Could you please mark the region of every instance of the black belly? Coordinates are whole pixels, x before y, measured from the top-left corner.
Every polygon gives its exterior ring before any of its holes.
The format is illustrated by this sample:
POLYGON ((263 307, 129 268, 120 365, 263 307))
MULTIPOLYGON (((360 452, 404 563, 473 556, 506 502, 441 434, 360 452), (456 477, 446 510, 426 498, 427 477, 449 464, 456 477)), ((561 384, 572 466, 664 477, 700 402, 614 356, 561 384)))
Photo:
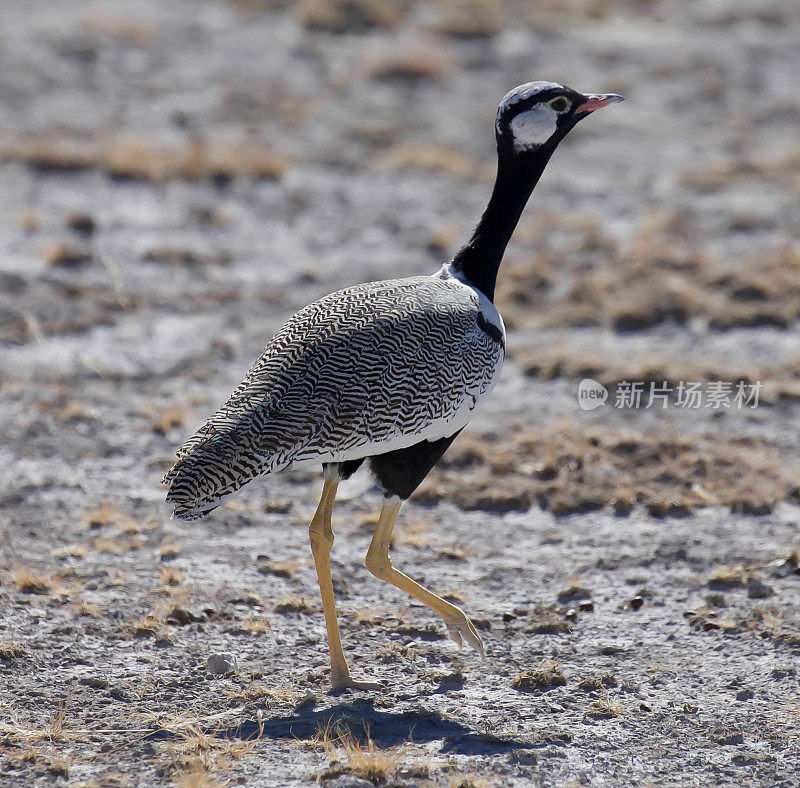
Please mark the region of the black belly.
POLYGON ((347 479, 360 467, 364 460, 368 460, 373 473, 386 492, 407 499, 412 494, 452 443, 461 430, 453 435, 433 442, 422 441, 409 447, 378 455, 340 462, 338 468, 340 477, 347 479))

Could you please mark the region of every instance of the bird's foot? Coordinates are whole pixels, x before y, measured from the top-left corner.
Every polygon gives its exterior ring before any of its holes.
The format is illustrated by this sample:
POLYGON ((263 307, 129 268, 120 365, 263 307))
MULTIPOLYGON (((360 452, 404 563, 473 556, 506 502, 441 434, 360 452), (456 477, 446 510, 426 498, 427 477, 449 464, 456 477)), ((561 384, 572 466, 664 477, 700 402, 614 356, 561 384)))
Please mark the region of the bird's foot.
POLYGON ((382 683, 371 681, 359 681, 353 680, 349 674, 332 673, 331 678, 331 694, 337 694, 348 689, 365 690, 379 690, 384 688, 382 683))
POLYGON ((464 640, 482 656, 480 657, 485 657, 485 650, 482 640, 473 624, 465 614, 458 608, 457 612, 451 616, 444 617, 444 621, 447 627, 450 638, 461 648, 464 640))

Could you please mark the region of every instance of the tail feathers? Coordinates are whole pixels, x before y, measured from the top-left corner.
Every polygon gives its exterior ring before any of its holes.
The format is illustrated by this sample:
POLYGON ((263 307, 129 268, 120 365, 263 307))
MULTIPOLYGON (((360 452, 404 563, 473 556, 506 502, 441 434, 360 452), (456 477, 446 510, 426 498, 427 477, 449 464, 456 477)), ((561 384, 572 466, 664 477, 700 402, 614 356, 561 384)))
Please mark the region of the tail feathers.
POLYGON ((221 452, 218 446, 199 447, 190 453, 180 457, 164 477, 163 482, 169 486, 166 500, 174 505, 173 516, 190 521, 198 520, 216 508, 224 497, 236 491, 246 483, 267 470, 263 458, 256 458, 252 452, 244 450, 221 452))
POLYGON ((174 505, 173 516, 188 521, 195 521, 208 514, 219 505, 223 497, 235 491, 242 484, 237 484, 235 479, 224 479, 214 472, 214 466, 200 456, 190 455, 178 460, 165 476, 163 482, 170 486, 165 500, 174 505))

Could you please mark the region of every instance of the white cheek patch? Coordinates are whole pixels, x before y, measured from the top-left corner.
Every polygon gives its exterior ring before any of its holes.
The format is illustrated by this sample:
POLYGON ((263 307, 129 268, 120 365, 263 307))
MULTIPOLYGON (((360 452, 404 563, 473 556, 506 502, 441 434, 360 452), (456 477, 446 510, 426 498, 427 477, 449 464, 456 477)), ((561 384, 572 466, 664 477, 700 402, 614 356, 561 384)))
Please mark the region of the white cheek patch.
POLYGON ((544 104, 536 107, 515 117, 509 125, 513 136, 515 149, 520 150, 530 149, 542 145, 553 135, 557 128, 558 114, 548 105, 544 104))

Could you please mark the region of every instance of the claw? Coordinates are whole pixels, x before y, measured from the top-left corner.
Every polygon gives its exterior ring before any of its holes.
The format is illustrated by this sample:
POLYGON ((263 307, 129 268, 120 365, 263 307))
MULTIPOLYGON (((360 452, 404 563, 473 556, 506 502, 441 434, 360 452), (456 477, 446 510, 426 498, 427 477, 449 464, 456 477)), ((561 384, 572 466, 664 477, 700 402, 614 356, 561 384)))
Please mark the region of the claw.
POLYGON ((482 640, 477 631, 472 623, 462 611, 459 611, 460 614, 444 620, 450 637, 461 649, 463 645, 463 639, 466 639, 467 643, 483 657, 485 658, 485 651, 482 640))

